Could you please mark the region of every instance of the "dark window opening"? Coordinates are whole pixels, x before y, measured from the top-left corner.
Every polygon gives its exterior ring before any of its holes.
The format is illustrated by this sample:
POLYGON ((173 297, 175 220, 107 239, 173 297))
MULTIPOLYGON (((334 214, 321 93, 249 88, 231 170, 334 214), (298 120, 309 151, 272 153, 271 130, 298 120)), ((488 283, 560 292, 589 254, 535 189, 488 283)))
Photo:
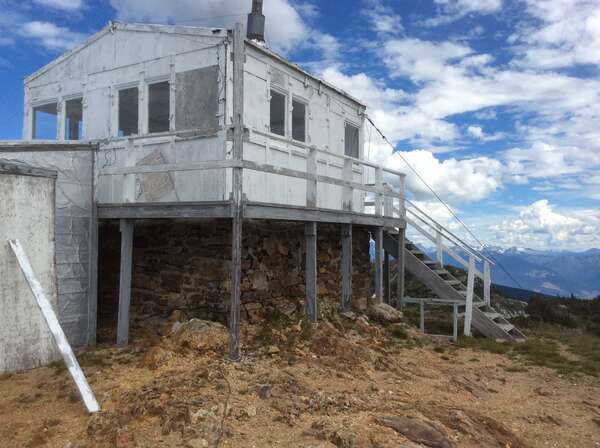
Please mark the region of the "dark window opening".
POLYGON ((285 136, 285 130, 286 100, 286 96, 283 94, 273 90, 271 90, 270 111, 270 131, 275 134, 285 136))
POLYGON ((44 140, 55 140, 57 137, 57 127, 58 113, 57 102, 44 105, 33 108, 33 139, 44 140))
POLYGON ((297 141, 306 142, 306 105, 298 101, 294 100, 293 102, 292 123, 292 138, 297 141))
POLYGON ((77 99, 67 100, 65 103, 65 140, 78 140, 82 139, 83 109, 82 97, 77 99))
POLYGON ((345 155, 350 157, 359 158, 359 128, 350 124, 346 123, 345 128, 345 155))
POLYGON ((165 132, 169 131, 170 127, 170 89, 169 82, 166 81, 149 85, 149 103, 148 130, 150 133, 165 132))
POLYGON ((138 102, 139 98, 139 92, 137 87, 125 89, 119 91, 118 100, 119 107, 118 114, 118 119, 119 123, 118 134, 121 138, 123 136, 138 135, 138 126, 139 122, 138 118, 139 114, 138 102))

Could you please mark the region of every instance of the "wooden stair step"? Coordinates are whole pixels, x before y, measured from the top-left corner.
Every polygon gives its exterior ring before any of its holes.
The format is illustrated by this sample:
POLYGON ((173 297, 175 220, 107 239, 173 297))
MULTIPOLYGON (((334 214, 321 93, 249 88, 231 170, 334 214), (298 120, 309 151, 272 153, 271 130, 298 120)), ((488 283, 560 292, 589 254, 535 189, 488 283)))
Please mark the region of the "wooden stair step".
POLYGON ((484 313, 489 319, 494 320, 496 319, 502 315, 496 312, 486 312, 484 313))
POLYGON ((458 280, 445 280, 446 283, 452 286, 455 285, 463 285, 461 284, 463 283, 458 280))
POLYGON ((418 250, 414 249, 416 250, 409 250, 410 253, 414 255, 424 255, 424 253, 422 251, 418 250))
POLYGON ((499 324, 495 324, 500 328, 506 332, 508 333, 509 332, 516 327, 509 323, 501 323, 499 324))
POLYGON ((450 272, 444 269, 437 269, 433 272, 439 275, 449 275, 450 273, 450 272))
POLYGON ((438 265, 440 264, 436 261, 432 260, 422 260, 423 263, 427 265, 438 265))

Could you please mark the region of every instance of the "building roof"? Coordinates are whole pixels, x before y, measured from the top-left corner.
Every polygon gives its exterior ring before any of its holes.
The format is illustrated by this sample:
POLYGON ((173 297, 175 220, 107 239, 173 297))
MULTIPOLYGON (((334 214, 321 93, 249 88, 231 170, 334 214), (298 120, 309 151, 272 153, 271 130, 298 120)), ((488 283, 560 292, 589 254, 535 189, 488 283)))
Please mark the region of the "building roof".
MULTIPOLYGON (((110 21, 107 25, 74 48, 60 56, 25 78, 25 83, 30 82, 66 60, 101 38, 105 35, 120 30, 128 31, 161 33, 182 34, 201 36, 220 36, 224 37, 228 34, 230 30, 219 28, 214 28, 191 26, 152 24, 132 23, 114 22, 110 21)), ((284 64, 289 66, 297 71, 345 97, 362 107, 366 109, 366 105, 343 90, 306 71, 298 65, 291 62, 270 49, 264 47, 246 39, 247 44, 284 64)))

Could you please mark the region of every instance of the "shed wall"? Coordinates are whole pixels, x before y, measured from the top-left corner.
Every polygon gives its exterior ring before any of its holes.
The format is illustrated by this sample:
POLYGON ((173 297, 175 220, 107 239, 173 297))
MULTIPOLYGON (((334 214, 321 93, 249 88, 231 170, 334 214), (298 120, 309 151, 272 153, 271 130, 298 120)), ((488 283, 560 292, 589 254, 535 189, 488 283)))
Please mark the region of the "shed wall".
POLYGON ((0 323, 0 373, 20 371, 45 365, 58 359, 59 355, 50 332, 33 295, 7 242, 10 239, 18 239, 25 249, 35 273, 50 301, 57 308, 56 269, 54 259, 55 242, 54 237, 54 178, 26 176, 0 173, 0 323))
POLYGON ((58 294, 58 317, 70 343, 75 346, 87 345, 88 315, 89 260, 90 253, 89 238, 90 222, 92 214, 92 185, 93 159, 92 150, 72 151, 53 151, 49 150, 10 152, 0 150, 0 158, 16 161, 24 162, 31 166, 57 171, 55 207, 55 248, 58 294))

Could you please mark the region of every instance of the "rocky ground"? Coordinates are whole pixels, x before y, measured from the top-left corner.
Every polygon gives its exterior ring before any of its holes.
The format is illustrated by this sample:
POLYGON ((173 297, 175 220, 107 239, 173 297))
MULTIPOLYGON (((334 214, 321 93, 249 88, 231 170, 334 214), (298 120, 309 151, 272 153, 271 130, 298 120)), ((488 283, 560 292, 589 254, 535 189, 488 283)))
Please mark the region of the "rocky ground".
POLYGON ((104 411, 87 417, 66 369, 59 365, 0 378, 0 438, 2 447, 246 447, 376 448, 455 447, 600 447, 600 383, 597 377, 582 375, 562 375, 551 369, 526 365, 521 360, 449 343, 445 340, 423 336, 401 322, 399 316, 386 307, 364 314, 325 312, 316 328, 290 316, 268 316, 263 325, 243 326, 244 358, 238 365, 225 361, 227 330, 220 324, 196 320, 176 310, 169 318, 149 320, 146 326, 132 328, 132 345, 124 349, 102 346, 80 353, 78 357, 104 411))

